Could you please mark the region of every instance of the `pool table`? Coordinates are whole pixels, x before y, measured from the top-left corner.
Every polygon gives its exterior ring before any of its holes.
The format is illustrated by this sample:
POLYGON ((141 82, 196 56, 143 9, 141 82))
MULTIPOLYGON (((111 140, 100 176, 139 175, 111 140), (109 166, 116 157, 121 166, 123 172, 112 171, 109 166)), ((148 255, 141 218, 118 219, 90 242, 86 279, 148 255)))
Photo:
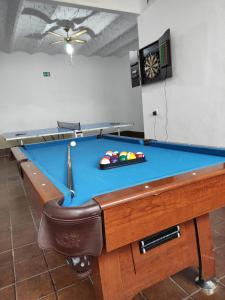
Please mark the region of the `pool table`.
POLYGON ((210 226, 209 213, 225 205, 225 149, 140 139, 103 135, 100 139, 96 136, 76 139, 76 147, 71 148, 72 172, 75 189, 75 196, 67 187, 67 149, 71 139, 41 143, 12 148, 12 152, 17 161, 27 194, 32 203, 38 206, 42 214, 42 218, 39 230, 39 243, 42 248, 53 249, 67 257, 79 277, 92 276, 97 298, 107 300, 120 300, 131 299, 140 291, 190 266, 196 267, 200 273, 196 281, 207 293, 213 292, 215 285, 211 279, 215 278, 215 261, 210 226), (107 150, 120 151, 143 152, 146 158, 146 162, 102 171, 99 167, 99 160, 107 150))

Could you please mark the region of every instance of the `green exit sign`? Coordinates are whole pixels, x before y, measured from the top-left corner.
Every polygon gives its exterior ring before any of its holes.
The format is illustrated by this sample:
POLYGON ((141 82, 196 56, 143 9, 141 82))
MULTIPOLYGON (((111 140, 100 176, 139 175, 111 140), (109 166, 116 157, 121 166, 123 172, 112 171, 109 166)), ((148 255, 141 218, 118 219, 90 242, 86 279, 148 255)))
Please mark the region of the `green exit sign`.
POLYGON ((43 72, 43 77, 50 77, 51 76, 50 72, 43 72))

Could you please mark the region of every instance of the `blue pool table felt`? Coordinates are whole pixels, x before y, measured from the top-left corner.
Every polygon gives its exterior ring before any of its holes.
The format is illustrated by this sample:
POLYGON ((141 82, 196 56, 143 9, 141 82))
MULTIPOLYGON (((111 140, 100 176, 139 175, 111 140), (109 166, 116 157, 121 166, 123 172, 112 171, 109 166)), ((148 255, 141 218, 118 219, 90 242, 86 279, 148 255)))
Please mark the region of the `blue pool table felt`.
POLYGON ((66 186, 67 178, 67 146, 71 139, 29 145, 25 145, 23 150, 28 157, 56 186, 64 195, 64 206, 76 206, 81 205, 88 201, 95 196, 114 191, 172 176, 225 162, 225 156, 220 156, 203 154, 184 151, 167 149, 158 147, 145 146, 140 142, 129 142, 133 139, 115 138, 104 138, 98 139, 94 137, 76 139, 77 147, 71 147, 72 171, 76 195, 71 200, 71 195, 66 186), (118 151, 144 152, 147 161, 143 163, 107 170, 99 170, 99 161, 107 150, 118 151))

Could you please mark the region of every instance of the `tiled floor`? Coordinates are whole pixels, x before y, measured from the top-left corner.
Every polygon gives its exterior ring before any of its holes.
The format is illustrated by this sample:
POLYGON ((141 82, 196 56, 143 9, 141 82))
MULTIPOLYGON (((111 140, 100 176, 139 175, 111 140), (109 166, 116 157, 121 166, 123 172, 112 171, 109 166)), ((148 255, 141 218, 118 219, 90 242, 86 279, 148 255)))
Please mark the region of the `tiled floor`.
MULTIPOLYGON (((90 280, 78 281, 67 264, 64 258, 52 252, 44 252, 39 249, 36 243, 36 225, 38 218, 28 205, 15 163, 8 160, 8 158, 1 158, 0 161, 0 300, 35 300, 39 299, 46 300, 96 300, 92 284, 90 280)), ((145 290, 140 294, 135 297, 135 300, 174 300, 189 299, 203 300, 207 299, 212 300, 225 300, 225 208, 215 212, 211 216, 215 248, 217 276, 219 280, 219 284, 216 293, 212 296, 206 297, 194 283, 194 279, 196 276, 196 271, 192 269, 185 270, 152 287, 145 290)))

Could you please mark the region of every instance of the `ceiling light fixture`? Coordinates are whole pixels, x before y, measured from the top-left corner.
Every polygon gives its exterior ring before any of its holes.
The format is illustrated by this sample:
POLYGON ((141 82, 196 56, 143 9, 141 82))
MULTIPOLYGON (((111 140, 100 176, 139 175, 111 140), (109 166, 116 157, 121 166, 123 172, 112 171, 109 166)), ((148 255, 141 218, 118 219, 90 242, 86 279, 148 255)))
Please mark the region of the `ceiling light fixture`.
POLYGON ((74 50, 73 46, 69 43, 68 42, 65 44, 65 48, 68 55, 72 56, 74 52, 74 50))

